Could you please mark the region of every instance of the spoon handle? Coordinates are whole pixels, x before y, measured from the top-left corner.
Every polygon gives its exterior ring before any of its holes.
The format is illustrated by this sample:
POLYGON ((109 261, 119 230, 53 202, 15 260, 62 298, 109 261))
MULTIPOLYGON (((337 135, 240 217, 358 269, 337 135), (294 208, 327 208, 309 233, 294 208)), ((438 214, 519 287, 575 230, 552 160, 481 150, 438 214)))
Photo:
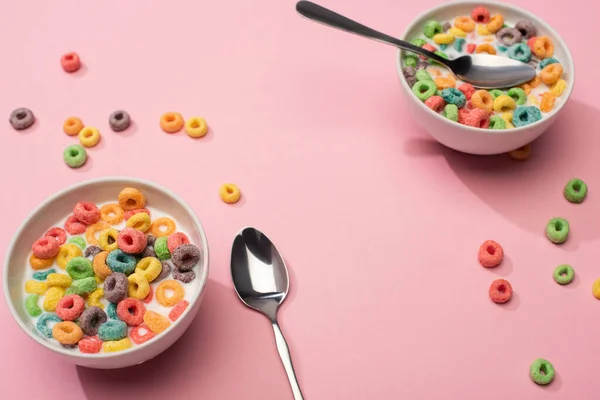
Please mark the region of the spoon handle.
POLYGON ((314 21, 351 33, 378 41, 423 55, 449 67, 449 61, 432 52, 411 44, 370 28, 321 6, 309 1, 301 0, 296 5, 296 11, 303 16, 314 21))
POLYGON ((281 360, 283 364, 290 383, 294 398, 294 400, 302 400, 304 399, 297 380, 293 366, 287 343, 279 326, 276 320, 271 320, 274 333, 277 347, 281 360))

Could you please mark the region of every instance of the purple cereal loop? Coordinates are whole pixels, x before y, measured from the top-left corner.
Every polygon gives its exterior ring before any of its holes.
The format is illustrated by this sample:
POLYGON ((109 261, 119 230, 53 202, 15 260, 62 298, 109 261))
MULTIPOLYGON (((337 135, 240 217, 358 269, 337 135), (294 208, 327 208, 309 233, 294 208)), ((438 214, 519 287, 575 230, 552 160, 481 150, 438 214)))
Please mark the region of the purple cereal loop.
POLYGON ((162 261, 161 263, 162 265, 162 269, 160 273, 156 279, 152 282, 156 282, 161 280, 164 279, 170 275, 172 268, 170 264, 166 261, 162 261))
POLYGON ((128 279, 126 275, 122 273, 118 272, 114 272, 105 279, 103 288, 104 290, 104 296, 108 301, 113 303, 117 303, 127 297, 128 291, 128 279))
POLYGON ((522 20, 524 21, 520 21, 515 25, 515 29, 517 29, 522 35, 526 40, 536 36, 537 34, 537 30, 536 28, 532 22, 528 20, 522 20))
POLYGON ((156 240, 156 239, 153 235, 149 234, 146 235, 147 239, 147 246, 151 246, 153 247, 156 240))
POLYGON ((516 43, 520 43, 522 40, 522 35, 519 30, 514 28, 507 27, 503 28, 496 33, 497 38, 504 46, 509 47, 516 43))
POLYGON ((92 246, 87 247, 85 250, 84 256, 87 258, 91 258, 92 259, 98 254, 103 251, 102 250, 100 247, 92 245, 92 246))
POLYGON ((109 124, 111 129, 115 132, 120 132, 126 129, 130 126, 131 120, 130 115, 126 111, 122 110, 118 110, 114 112, 109 116, 109 124))
POLYGON ((91 306, 85 309, 79 318, 79 324, 82 330, 86 335, 91 336, 95 336, 98 332, 100 325, 107 321, 107 314, 100 308, 95 306, 91 306))
POLYGON ((195 279, 196 278, 196 274, 192 271, 181 271, 176 268, 175 267, 172 274, 174 279, 178 280, 184 283, 188 283, 195 279))
POLYGON ((404 77, 407 78, 410 76, 415 76, 416 72, 415 68, 411 66, 406 66, 402 68, 402 69, 404 77))
POLYGON ((429 62, 422 60, 420 60, 417 64, 417 70, 420 69, 425 69, 430 65, 429 62))
POLYGON ((200 262, 201 258, 201 253, 199 249, 195 245, 187 243, 176 247, 171 256, 173 264, 181 271, 189 271, 200 262))
POLYGON ((447 31, 451 28, 452 24, 451 26, 450 22, 446 21, 442 24, 442 29, 445 33, 447 31))
POLYGON ((15 130, 21 130, 29 128, 35 122, 35 118, 31 110, 27 108, 22 107, 16 109, 10 114, 9 121, 15 130))
POLYGON ((148 246, 139 254, 140 258, 151 257, 152 257, 156 258, 157 256, 152 246, 148 246))

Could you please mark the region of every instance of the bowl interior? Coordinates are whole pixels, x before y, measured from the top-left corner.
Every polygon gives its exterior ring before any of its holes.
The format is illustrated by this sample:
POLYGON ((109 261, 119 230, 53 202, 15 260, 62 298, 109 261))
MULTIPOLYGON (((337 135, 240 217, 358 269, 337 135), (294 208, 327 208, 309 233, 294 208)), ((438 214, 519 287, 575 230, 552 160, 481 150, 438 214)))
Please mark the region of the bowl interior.
MULTIPOLYGON (((208 275, 208 260, 206 236, 199 220, 192 210, 172 192, 150 182, 136 179, 112 178, 105 178, 82 183, 64 190, 49 198, 30 214, 16 234, 7 253, 4 268, 4 287, 12 313, 19 324, 32 338, 52 350, 73 356, 92 357, 104 357, 128 353, 145 345, 140 345, 119 353, 105 353, 91 354, 76 353, 61 348, 40 335, 26 311, 24 287, 28 275, 25 271, 30 270, 29 261, 32 243, 43 235, 51 226, 62 226, 57 224, 73 212, 74 205, 80 201, 88 201, 96 203, 116 202, 118 193, 125 187, 135 187, 145 194, 150 210, 157 209, 167 214, 177 222, 177 230, 187 234, 191 242, 200 248, 202 255, 201 263, 196 270, 198 284, 190 287, 195 289, 186 312, 193 308, 192 304, 197 300, 205 286, 208 275)), ((185 317, 184 313, 173 325, 185 317)))
MULTIPOLYGON (((520 8, 505 4, 487 1, 457 1, 443 4, 423 13, 410 24, 402 37, 406 42, 422 35, 424 26, 427 21, 433 19, 442 23, 458 16, 470 16, 473 9, 478 6, 483 6, 489 9, 491 15, 500 13, 504 16, 505 22, 510 27, 522 20, 531 20, 537 29, 539 36, 547 36, 553 41, 555 49, 553 57, 559 60, 564 70, 563 77, 567 83, 567 87, 562 95, 557 100, 554 109, 544 115, 545 119, 558 112, 566 102, 572 91, 574 80, 574 70, 572 57, 566 45, 560 36, 545 22, 538 17, 520 8)), ((397 71, 401 78, 403 87, 410 92, 412 99, 430 111, 432 115, 445 119, 444 117, 431 110, 413 94, 402 73, 402 65, 399 58, 397 64, 397 71)), ((494 131, 493 134, 500 134, 528 128, 543 121, 539 121, 533 124, 518 128, 494 131)), ((454 124, 466 128, 475 129, 484 133, 490 133, 489 130, 468 127, 458 124, 454 124)), ((404 51, 399 50, 399 57, 404 56, 404 51)))

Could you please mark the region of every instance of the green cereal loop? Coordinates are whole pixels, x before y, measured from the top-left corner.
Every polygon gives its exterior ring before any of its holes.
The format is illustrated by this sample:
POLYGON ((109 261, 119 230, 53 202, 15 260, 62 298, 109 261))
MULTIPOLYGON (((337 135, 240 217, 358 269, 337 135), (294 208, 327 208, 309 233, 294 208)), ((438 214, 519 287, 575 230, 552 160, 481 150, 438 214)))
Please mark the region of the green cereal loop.
POLYGON ((68 243, 73 243, 75 244, 83 250, 85 250, 86 246, 86 240, 79 236, 75 236, 68 239, 68 243))
POLYGON ((65 162, 69 167, 74 168, 78 168, 84 165, 87 159, 87 152, 83 146, 79 145, 71 145, 66 148, 63 153, 63 158, 65 162))
POLYGON ((446 44, 440 44, 439 46, 440 50, 444 51, 445 50, 447 49, 448 45, 446 44))
POLYGON ((424 39, 420 38, 416 38, 411 41, 411 42, 414 46, 421 47, 425 44, 427 43, 424 39))
POLYGON ((424 69, 420 69, 416 71, 415 76, 418 82, 419 81, 433 81, 433 80, 430 74, 424 69))
POLYGON ((48 275, 49 275, 56 272, 57 271, 53 268, 46 271, 40 271, 33 273, 32 277, 34 280, 43 281, 47 279, 48 275))
POLYGON ((39 296, 34 294, 30 294, 26 299, 25 302, 25 306, 28 314, 32 317, 36 317, 40 315, 41 315, 42 311, 40 307, 38 305, 39 296))
POLYGON ((510 89, 507 93, 507 95, 514 99, 517 105, 522 105, 526 103, 527 99, 526 94, 524 90, 520 88, 515 87, 510 89))
POLYGON ((554 271, 553 276, 555 281, 560 284, 564 285, 568 284, 573 281, 574 277, 574 269, 570 265, 561 265, 557 267, 554 271))
POLYGON ((542 358, 538 358, 531 364, 530 369, 530 376, 533 381, 534 382, 539 385, 546 385, 553 381, 555 375, 555 371, 553 365, 548 361, 542 358))
POLYGON ((412 54, 408 54, 404 56, 404 62, 405 66, 407 66, 416 67, 418 60, 417 56, 416 56, 412 54))
POLYGON ((564 189, 564 195, 567 200, 572 203, 582 203, 586 197, 588 188, 586 184, 581 180, 576 178, 570 180, 566 185, 564 189))
POLYGON ((556 244, 560 244, 565 242, 567 240, 570 228, 568 221, 562 218, 552 218, 548 223, 546 227, 546 235, 550 241, 556 244))
POLYGON ((445 117, 450 120, 456 122, 458 121, 458 107, 454 104, 447 104, 444 109, 443 113, 444 117, 445 117))
POLYGON ((442 25, 438 22, 434 20, 430 20, 425 23, 424 28, 424 35, 429 38, 431 39, 435 35, 443 32, 443 28, 442 25))
POLYGON ((92 265, 92 261, 84 257, 73 257, 68 263, 66 267, 66 272, 70 275, 73 280, 79 280, 90 277, 94 277, 94 271, 92 265))
MULTIPOLYGON (((445 59, 449 59, 448 55, 445 53, 441 51, 436 51, 433 53, 445 59)), ((431 59, 432 64, 441 65, 439 62, 432 60, 431 59)))
POLYGON ((466 40, 463 38, 455 38, 455 40, 453 44, 454 49, 459 52, 462 52, 463 50, 464 44, 465 46, 466 40))
POLYGON ((156 239, 154 247, 155 252, 159 260, 163 261, 169 259, 171 256, 167 244, 167 237, 163 237, 156 239))
POLYGON ((504 92, 498 89, 493 89, 488 91, 493 98, 494 99, 499 96, 504 94, 504 92))
POLYGON ((505 46, 499 45, 498 44, 497 49, 498 51, 502 52, 506 52, 507 50, 507 48, 505 46))
POLYGON ((81 295, 90 293, 96 290, 97 286, 96 282, 95 277, 88 277, 81 279, 77 280, 73 280, 71 287, 66 290, 65 295, 76 294, 81 295))
MULTIPOLYGON (((425 80, 421 81, 417 81, 414 86, 413 84, 412 90, 418 98, 422 101, 424 101, 435 94, 437 90, 437 88, 434 82, 430 80, 425 80)), ((156 245, 155 248, 156 251, 156 245)))
POLYGON ((489 129, 493 129, 498 130, 507 128, 506 127, 506 123, 504 119, 499 116, 495 115, 494 115, 490 117, 490 120, 489 129))

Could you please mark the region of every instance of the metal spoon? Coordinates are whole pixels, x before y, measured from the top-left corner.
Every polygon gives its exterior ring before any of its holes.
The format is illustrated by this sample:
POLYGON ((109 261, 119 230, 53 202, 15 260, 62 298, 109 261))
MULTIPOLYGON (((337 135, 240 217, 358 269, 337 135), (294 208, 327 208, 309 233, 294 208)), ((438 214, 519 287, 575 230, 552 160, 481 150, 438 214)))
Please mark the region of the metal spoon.
POLYGON ((303 0, 297 3, 296 10, 303 16, 314 21, 348 32, 372 39, 406 50, 426 56, 447 67, 460 79, 477 87, 486 89, 512 87, 530 80, 536 76, 535 69, 530 65, 508 58, 485 54, 465 55, 452 60, 447 60, 432 52, 382 33, 365 26, 312 2, 303 0))
POLYGON ((295 400, 304 400, 295 374, 287 344, 277 322, 277 310, 286 297, 289 287, 289 281, 287 269, 283 259, 273 244, 264 234, 252 227, 246 227, 237 233, 233 243, 231 255, 231 270, 234 286, 238 296, 245 305, 267 316, 271 322, 274 331, 277 348, 290 383, 295 400))

